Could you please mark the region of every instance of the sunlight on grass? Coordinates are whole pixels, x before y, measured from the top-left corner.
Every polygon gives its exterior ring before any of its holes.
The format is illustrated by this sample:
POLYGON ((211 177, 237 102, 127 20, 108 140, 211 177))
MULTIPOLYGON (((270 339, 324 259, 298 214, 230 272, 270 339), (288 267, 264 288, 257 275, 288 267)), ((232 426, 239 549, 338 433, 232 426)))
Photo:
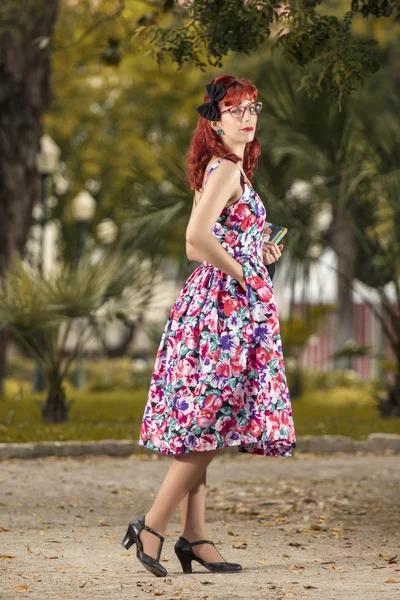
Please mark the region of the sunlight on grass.
MULTIPOLYGON (((140 390, 115 389, 108 391, 77 390, 67 383, 67 397, 74 400, 68 422, 61 424, 45 424, 41 423, 40 402, 45 402, 45 393, 32 394, 30 381, 24 381, 20 384, 15 380, 9 378, 6 382, 6 398, 0 401, 0 442, 20 442, 54 440, 80 440, 129 439, 138 440, 139 430, 147 397, 148 388, 140 390), (23 399, 15 403, 21 384, 23 389, 23 399), (5 424, 12 408, 15 412, 9 425, 5 424)), ((350 386, 340 386, 327 390, 306 390, 301 399, 292 400, 292 405, 296 435, 345 435, 359 440, 367 438, 369 434, 379 432, 400 434, 400 418, 384 418, 380 417, 368 383, 350 386)))

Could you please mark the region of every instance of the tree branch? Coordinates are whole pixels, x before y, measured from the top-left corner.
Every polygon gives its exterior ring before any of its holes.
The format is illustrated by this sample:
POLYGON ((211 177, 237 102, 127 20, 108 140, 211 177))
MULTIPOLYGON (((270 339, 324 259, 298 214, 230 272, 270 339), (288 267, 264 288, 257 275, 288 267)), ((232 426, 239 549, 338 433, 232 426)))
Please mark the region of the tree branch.
POLYGON ((58 51, 72 48, 77 46, 91 33, 106 23, 112 21, 121 15, 121 14, 125 8, 125 0, 118 0, 118 5, 113 13, 104 16, 100 18, 90 26, 75 40, 68 44, 62 46, 60 45, 57 47, 55 44, 54 51, 58 51))

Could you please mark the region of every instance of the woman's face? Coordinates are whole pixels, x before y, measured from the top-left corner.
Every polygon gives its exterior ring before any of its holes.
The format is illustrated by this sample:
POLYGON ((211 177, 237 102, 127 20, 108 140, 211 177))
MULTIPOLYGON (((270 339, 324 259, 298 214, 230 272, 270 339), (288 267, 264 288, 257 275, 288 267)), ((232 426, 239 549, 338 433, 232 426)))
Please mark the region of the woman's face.
POLYGON ((247 109, 241 117, 236 114, 237 111, 233 110, 233 115, 229 112, 222 112, 237 108, 237 106, 246 107, 254 103, 251 99, 246 98, 238 105, 225 106, 225 103, 222 101, 217 105, 222 113, 218 122, 211 122, 215 130, 219 128, 223 130, 225 137, 235 143, 246 143, 250 142, 254 139, 258 115, 256 114, 251 114, 247 109))

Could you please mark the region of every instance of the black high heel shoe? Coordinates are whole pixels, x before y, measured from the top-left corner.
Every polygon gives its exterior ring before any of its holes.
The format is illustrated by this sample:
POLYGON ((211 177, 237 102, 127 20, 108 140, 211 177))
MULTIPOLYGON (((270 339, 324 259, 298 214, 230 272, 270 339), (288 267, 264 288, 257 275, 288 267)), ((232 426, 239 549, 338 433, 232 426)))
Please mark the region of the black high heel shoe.
POLYGON ((193 553, 192 546, 205 543, 209 543, 215 546, 213 542, 209 540, 201 540, 193 542, 189 542, 186 538, 180 536, 177 541, 174 548, 176 554, 182 566, 184 573, 192 573, 192 561, 195 560, 212 572, 236 572, 242 570, 242 566, 238 563, 220 562, 207 562, 193 553))
POLYGON ((163 577, 167 576, 167 571, 159 562, 160 555, 164 540, 164 537, 145 524, 145 515, 142 517, 136 518, 129 523, 128 529, 126 534, 122 541, 122 546, 128 550, 135 542, 137 549, 137 557, 146 569, 156 576, 163 577), (158 551, 157 559, 154 558, 148 555, 143 552, 143 545, 139 535, 143 528, 160 538, 160 543, 158 551))

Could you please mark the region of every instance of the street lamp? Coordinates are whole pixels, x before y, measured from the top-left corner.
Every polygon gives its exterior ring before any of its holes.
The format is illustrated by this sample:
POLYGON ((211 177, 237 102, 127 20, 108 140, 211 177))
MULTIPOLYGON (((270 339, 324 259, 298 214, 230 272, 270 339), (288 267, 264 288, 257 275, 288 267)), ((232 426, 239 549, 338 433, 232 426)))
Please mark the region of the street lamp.
POLYGON ((116 223, 110 218, 106 218, 99 222, 96 228, 96 233, 97 237, 102 244, 108 245, 113 243, 117 237, 118 233, 118 227, 116 223))
POLYGON ((90 193, 86 190, 82 190, 71 202, 71 208, 72 216, 78 226, 78 237, 77 258, 80 259, 84 251, 86 244, 89 227, 92 220, 93 220, 96 208, 96 201, 90 193))
MULTIPOLYGON (((36 164, 38 172, 40 175, 40 204, 41 208, 40 221, 40 240, 38 262, 38 270, 41 275, 43 271, 44 257, 44 245, 46 221, 46 210, 47 186, 49 177, 53 175, 58 168, 61 150, 51 137, 45 133, 40 139, 40 150, 36 156, 36 164)), ((45 388, 45 378, 41 365, 37 363, 32 386, 33 392, 43 391, 45 388)))
MULTIPOLYGON (((78 263, 86 247, 88 233, 90 225, 94 217, 96 208, 96 201, 87 190, 83 190, 71 201, 71 211, 73 219, 77 222, 78 230, 77 261, 78 263)), ((78 331, 78 346, 76 368, 73 378, 74 386, 81 389, 85 383, 82 355, 82 349, 80 343, 81 331, 78 331)))

